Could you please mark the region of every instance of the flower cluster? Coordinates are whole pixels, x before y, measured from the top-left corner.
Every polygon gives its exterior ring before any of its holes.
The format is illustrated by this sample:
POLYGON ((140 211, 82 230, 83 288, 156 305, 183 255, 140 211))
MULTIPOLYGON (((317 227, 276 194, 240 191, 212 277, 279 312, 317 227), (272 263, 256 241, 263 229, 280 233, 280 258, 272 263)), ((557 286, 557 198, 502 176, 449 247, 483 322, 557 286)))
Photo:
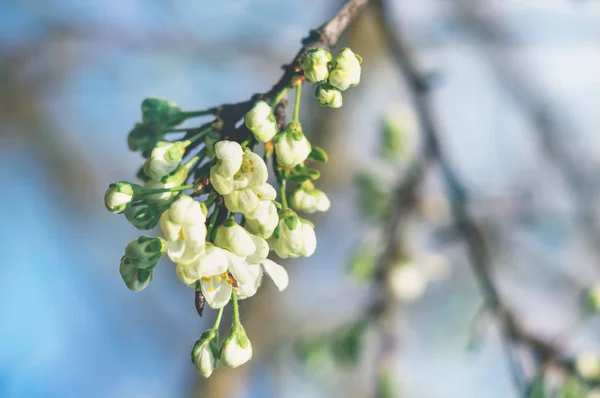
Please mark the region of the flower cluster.
MULTIPOLYGON (((266 274, 282 292, 290 281, 286 269, 267 257, 271 251, 281 258, 309 257, 315 252, 317 243, 314 225, 296 213, 324 212, 330 208, 330 201, 324 192, 316 188, 314 181, 320 177, 319 171, 311 167, 313 163, 328 161, 324 150, 311 145, 299 121, 299 110, 303 81, 300 77, 282 89, 244 107, 244 113, 227 115, 233 120, 224 120, 219 110, 185 112, 171 101, 157 98, 148 98, 142 102, 142 119, 128 135, 129 149, 141 152, 145 160, 138 173, 141 184, 122 181, 111 184, 105 194, 105 206, 111 212, 125 215, 126 219, 138 229, 149 230, 159 225, 164 238, 143 236, 128 244, 121 262, 120 271, 126 286, 133 291, 141 291, 150 284, 154 268, 165 253, 175 265, 175 274, 181 282, 195 290, 198 313, 202 313, 204 303, 217 311, 216 323, 199 338, 192 351, 192 361, 201 374, 208 377, 219 363, 231 367, 240 366, 252 357, 252 346, 240 321, 237 301, 255 296, 266 274), (294 88, 296 92, 293 119, 281 129, 275 114, 275 108, 288 91, 294 88), (229 336, 219 343, 218 330, 224 307, 231 302, 233 307, 233 324, 229 336), (176 128, 190 118, 215 115, 213 122, 192 128, 176 128), (179 132, 180 139, 168 139, 179 132), (269 161, 274 172, 269 174, 269 161)), ((358 83, 358 78, 348 71, 347 50, 337 57, 326 61, 326 75, 342 87, 358 83)))
POLYGON ((326 50, 319 48, 315 48, 308 51, 301 59, 301 64, 306 80, 312 83, 318 83, 314 95, 322 106, 326 106, 334 108, 340 108, 343 103, 342 92, 348 89, 349 87, 358 85, 360 81, 362 58, 358 55, 348 48, 343 48, 335 58, 326 50))

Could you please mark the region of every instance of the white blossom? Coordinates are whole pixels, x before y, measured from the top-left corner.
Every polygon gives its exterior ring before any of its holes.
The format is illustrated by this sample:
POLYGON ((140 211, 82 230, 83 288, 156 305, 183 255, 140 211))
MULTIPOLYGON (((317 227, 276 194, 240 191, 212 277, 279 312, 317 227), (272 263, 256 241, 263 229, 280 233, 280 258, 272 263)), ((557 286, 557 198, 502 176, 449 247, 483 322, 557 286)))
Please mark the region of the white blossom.
POLYGON ((277 227, 273 234, 269 239, 269 244, 279 257, 284 258, 296 258, 300 256, 308 257, 312 255, 316 248, 316 237, 312 223, 307 220, 298 217, 294 211, 290 209, 286 209, 280 215, 280 219, 277 227))
POLYGON ((250 111, 245 116, 245 123, 248 128, 253 134, 258 141, 265 142, 271 141, 277 132, 277 123, 274 115, 271 106, 264 101, 258 101, 250 111))
POLYGON ((205 223, 206 221, 206 215, 200 202, 198 202, 186 195, 182 195, 161 215, 160 224, 161 228, 168 242, 167 253, 173 262, 177 263, 188 264, 197 260, 204 250, 207 231, 205 223))
POLYGON ((330 72, 328 82, 331 85, 342 91, 344 91, 351 86, 355 86, 359 84, 360 80, 362 59, 348 48, 343 48, 337 56, 332 60, 333 70, 330 72))
POLYGON ((323 212, 327 211, 330 207, 331 203, 325 192, 315 188, 311 183, 305 183, 293 191, 290 198, 291 206, 296 210, 308 213, 314 213, 318 211, 323 212))
POLYGON ((282 133, 275 137, 275 149, 277 156, 277 163, 288 168, 294 167, 306 160, 312 149, 311 145, 304 135, 300 125, 298 122, 291 122, 282 133))
POLYGON ((144 171, 152 180, 159 180, 174 171, 179 165, 185 153, 185 144, 181 142, 168 142, 160 141, 153 149, 149 158, 144 165, 144 171))

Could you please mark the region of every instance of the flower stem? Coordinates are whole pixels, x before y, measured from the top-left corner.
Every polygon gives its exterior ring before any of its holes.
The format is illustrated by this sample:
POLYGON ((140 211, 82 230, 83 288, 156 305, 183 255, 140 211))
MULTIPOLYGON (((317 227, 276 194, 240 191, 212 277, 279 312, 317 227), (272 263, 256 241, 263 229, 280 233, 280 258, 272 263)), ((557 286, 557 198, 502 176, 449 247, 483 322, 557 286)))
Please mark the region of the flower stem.
POLYGON ((211 216, 207 230, 206 241, 211 241, 212 232, 213 232, 216 222, 220 209, 220 207, 216 205, 211 216))
POLYGON ((283 208, 286 209, 288 208, 286 192, 286 188, 287 180, 283 179, 281 179, 280 184, 280 193, 281 199, 280 197, 281 203, 283 208))
POLYGON ((296 86, 296 90, 295 101, 293 112, 293 121, 298 122, 299 118, 300 105, 301 99, 302 85, 301 83, 296 86))
POLYGON ((284 98, 290 88, 286 87, 280 91, 276 96, 273 101, 272 106, 272 108, 276 107, 280 101, 284 98))
POLYGON ((183 112, 183 113, 187 118, 196 117, 210 115, 214 114, 212 110, 200 110, 198 111, 191 111, 183 112))
POLYGON ((214 192, 207 197, 207 198, 204 203, 208 210, 209 207, 210 208, 217 198, 217 196, 214 192))
POLYGON ((240 324, 239 309, 237 295, 234 289, 232 292, 232 299, 233 305, 232 303, 233 313, 233 326, 239 326, 240 324))
POLYGON ((189 184, 171 188, 164 188, 148 189, 144 189, 144 190, 141 194, 141 195, 145 195, 158 193, 171 192, 183 191, 184 190, 195 188, 195 184, 189 184))
POLYGON ((245 148, 246 147, 250 144, 251 144, 254 138, 254 137, 251 133, 251 135, 247 137, 244 141, 242 141, 240 145, 245 148))
POLYGON ((220 325, 224 308, 225 307, 223 307, 218 310, 212 329, 213 331, 217 331, 220 325))
POLYGON ((187 146, 201 138, 202 138, 212 132, 212 128, 208 127, 210 128, 204 129, 206 130, 201 131, 187 140, 186 141, 186 145, 184 146, 187 146))

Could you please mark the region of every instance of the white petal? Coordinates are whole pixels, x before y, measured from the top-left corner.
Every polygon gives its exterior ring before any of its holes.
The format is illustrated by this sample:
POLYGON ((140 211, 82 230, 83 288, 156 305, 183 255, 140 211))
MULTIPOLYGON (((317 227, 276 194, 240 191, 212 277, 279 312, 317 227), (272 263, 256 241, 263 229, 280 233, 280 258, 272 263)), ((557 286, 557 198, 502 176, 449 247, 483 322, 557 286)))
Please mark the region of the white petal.
POLYGON ((201 280, 201 290, 209 306, 214 309, 218 309, 224 307, 229 301, 231 297, 232 289, 230 285, 225 281, 214 283, 201 280))
POLYGON ((248 269, 252 279, 248 282, 242 284, 238 283, 238 299, 244 299, 255 295, 262 282, 262 277, 263 273, 260 265, 256 264, 252 265, 248 265, 248 269))
POLYGON ((228 257, 228 252, 220 248, 208 244, 205 254, 199 258, 195 264, 194 264, 198 278, 205 277, 211 277, 216 275, 220 275, 227 271, 229 264, 228 257))
POLYGON ((269 252, 269 248, 268 244, 265 239, 253 234, 249 234, 256 248, 253 254, 247 257, 246 260, 249 264, 258 264, 267 257, 269 252))
POLYGON ((167 252, 168 255, 171 260, 176 263, 181 263, 186 265, 197 261, 204 252, 204 246, 195 249, 182 240, 177 240, 168 243, 167 252))
POLYGON ((263 270, 273 281, 279 290, 282 291, 286 289, 289 283, 289 277, 287 272, 285 268, 271 260, 265 259, 261 264, 263 270))
POLYGON ((253 278, 252 274, 247 264, 243 258, 236 255, 232 253, 228 253, 229 266, 229 270, 236 280, 241 284, 249 283, 253 278))

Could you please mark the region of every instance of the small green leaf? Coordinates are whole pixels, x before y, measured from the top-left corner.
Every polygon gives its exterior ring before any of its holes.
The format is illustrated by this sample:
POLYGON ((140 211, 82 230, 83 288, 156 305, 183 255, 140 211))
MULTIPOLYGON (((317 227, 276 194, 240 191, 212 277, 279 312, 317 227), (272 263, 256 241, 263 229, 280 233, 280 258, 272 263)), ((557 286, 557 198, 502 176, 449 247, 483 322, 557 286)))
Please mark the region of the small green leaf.
POLYGON ((295 230, 298 224, 299 220, 297 216, 286 216, 288 217, 284 217, 284 222, 290 231, 291 230, 295 230))
POLYGON ((362 320, 360 321, 345 327, 334 333, 331 337, 332 350, 334 359, 340 364, 345 365, 355 366, 358 362, 362 347, 363 336, 368 323, 362 320))
POLYGON ((328 156, 326 152, 321 148, 316 146, 313 146, 308 158, 310 160, 326 163, 328 160, 328 156))

